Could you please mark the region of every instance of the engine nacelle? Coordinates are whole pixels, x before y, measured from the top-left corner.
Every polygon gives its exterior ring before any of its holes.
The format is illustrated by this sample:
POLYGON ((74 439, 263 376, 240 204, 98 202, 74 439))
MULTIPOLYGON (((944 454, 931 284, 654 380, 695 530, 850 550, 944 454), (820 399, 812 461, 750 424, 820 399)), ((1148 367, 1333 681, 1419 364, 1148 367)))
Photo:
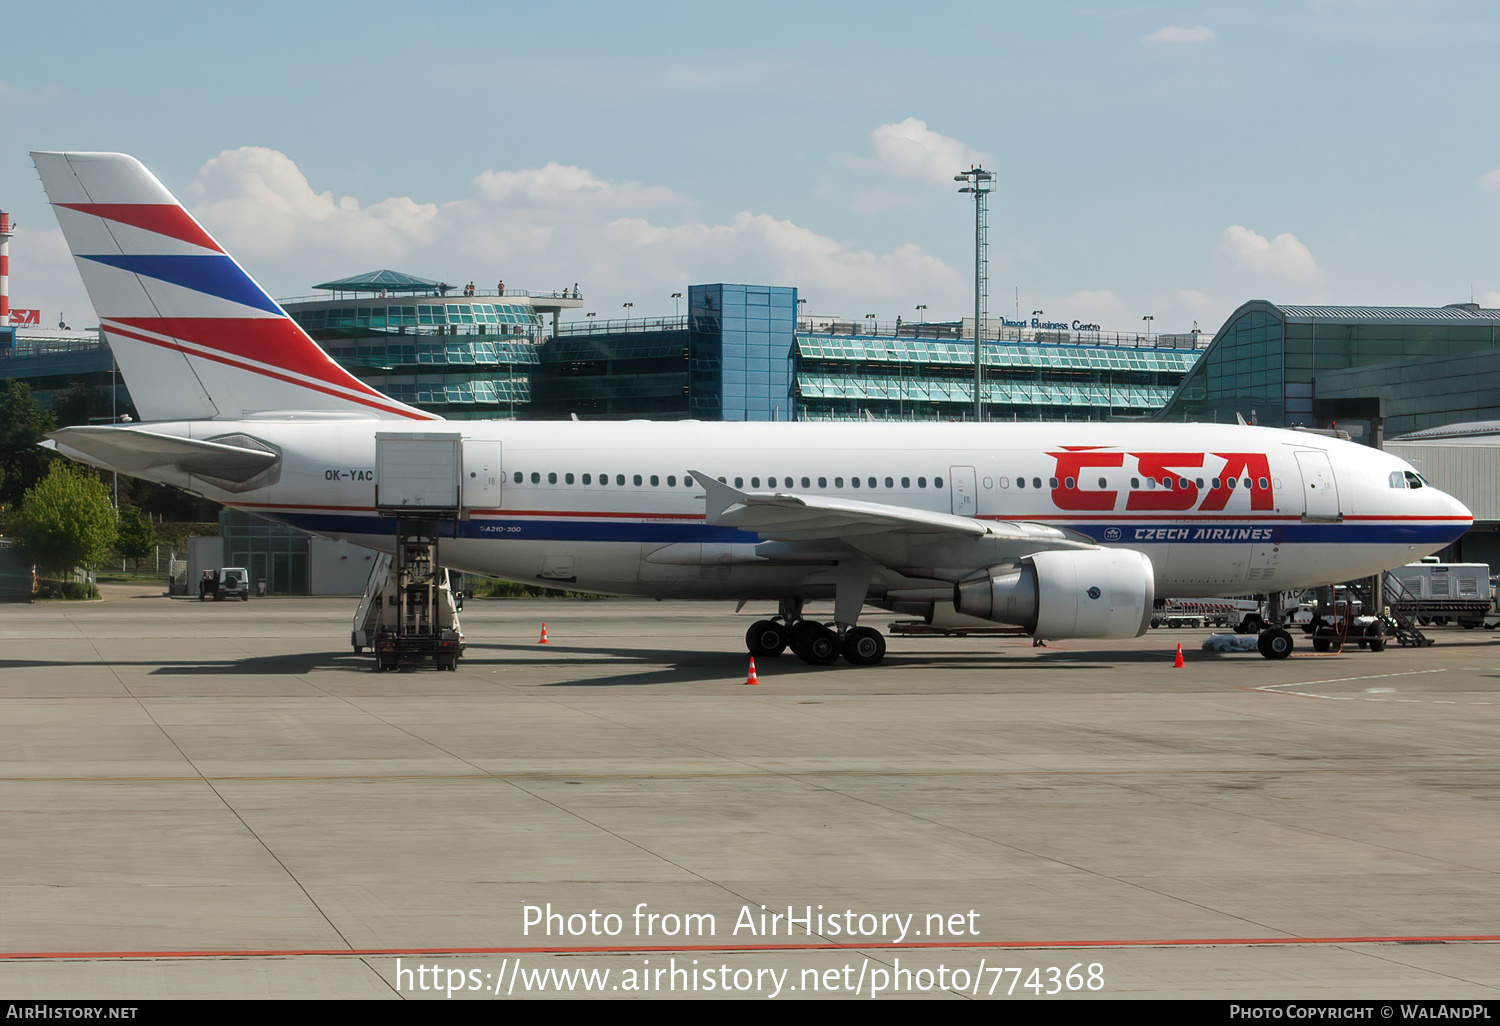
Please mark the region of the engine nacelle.
POLYGON ((1131 638, 1147 632, 1154 603, 1154 569, 1148 556, 1129 549, 1101 548, 1081 550, 1048 550, 1025 557, 1018 564, 986 569, 985 575, 954 585, 954 606, 958 612, 996 622, 1019 625, 1035 636, 1046 638, 1131 638))

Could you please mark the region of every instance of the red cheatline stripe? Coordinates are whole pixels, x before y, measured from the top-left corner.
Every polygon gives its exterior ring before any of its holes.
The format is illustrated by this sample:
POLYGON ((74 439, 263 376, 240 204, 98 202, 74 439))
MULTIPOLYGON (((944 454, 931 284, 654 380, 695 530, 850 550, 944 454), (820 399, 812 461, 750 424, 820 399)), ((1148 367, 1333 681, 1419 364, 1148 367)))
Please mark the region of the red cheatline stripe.
POLYGON ((1344 520, 1397 521, 1431 521, 1454 522, 1472 522, 1472 518, 1458 515, 1345 515, 1344 520))
MULTIPOLYGON (((690 513, 542 510, 506 509, 472 509, 471 514, 510 517, 613 518, 651 520, 704 520, 706 515, 699 513, 690 513)), ((236 507, 297 510, 375 511, 373 506, 333 506, 308 504, 235 502, 236 507)), ((1199 517, 1156 518, 1177 526, 1187 527, 1207 521, 1284 519, 1301 520, 1296 516, 1284 518, 1203 516, 1199 517)), ((1387 516, 1369 515, 1351 519, 1383 521, 1413 521, 1434 522, 1465 521, 1469 518, 1449 516, 1387 516)), ((1023 520, 1030 522, 1064 519, 1050 514, 1017 514, 1008 516, 988 515, 978 518, 1002 521, 1023 520)), ((1096 519, 1120 519, 1100 517, 1096 519)))
POLYGON ((56 205, 140 228, 219 252, 225 252, 182 207, 174 204, 116 204, 62 203, 56 205))
POLYGON ((180 345, 127 330, 112 324, 104 328, 106 332, 117 334, 153 345, 221 363, 267 377, 330 395, 351 402, 386 411, 412 420, 437 420, 442 419, 433 415, 392 406, 379 402, 375 402, 331 388, 325 387, 224 356, 180 345))
POLYGON ((295 949, 0 952, 0 960, 212 958, 242 957, 422 955, 597 954, 621 954, 683 952, 755 953, 777 951, 818 951, 916 949, 978 949, 982 950, 1240 946, 1304 946, 1366 944, 1500 943, 1500 935, 1473 935, 1367 935, 1316 937, 1184 938, 1066 940, 1042 941, 956 941, 849 943, 830 942, 706 945, 645 945, 623 946, 587 945, 524 946, 295 949))

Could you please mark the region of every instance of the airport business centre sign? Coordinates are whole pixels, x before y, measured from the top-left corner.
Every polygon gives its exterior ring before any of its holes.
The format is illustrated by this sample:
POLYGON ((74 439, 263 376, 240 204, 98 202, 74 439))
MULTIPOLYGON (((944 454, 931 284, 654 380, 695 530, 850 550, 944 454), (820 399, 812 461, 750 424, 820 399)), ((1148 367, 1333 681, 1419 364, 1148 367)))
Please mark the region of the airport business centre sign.
POLYGON ((1049 330, 1093 332, 1102 331, 1101 324, 1085 322, 1075 319, 1071 323, 1063 321, 1045 321, 1033 316, 1029 321, 1023 320, 1001 319, 1002 324, 1007 327, 1026 328, 1049 330))

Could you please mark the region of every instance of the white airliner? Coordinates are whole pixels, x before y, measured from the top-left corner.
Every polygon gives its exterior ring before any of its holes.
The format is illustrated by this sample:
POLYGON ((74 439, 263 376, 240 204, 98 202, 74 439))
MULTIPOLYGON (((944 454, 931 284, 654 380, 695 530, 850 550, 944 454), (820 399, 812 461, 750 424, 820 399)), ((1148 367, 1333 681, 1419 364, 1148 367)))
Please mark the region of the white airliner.
MULTIPOLYGON (((1471 513, 1394 456, 1315 433, 1215 424, 714 423, 446 421, 373 391, 332 361, 139 162, 121 153, 33 153, 33 158, 143 422, 121 426, 65 428, 49 436, 58 451, 81 462, 169 485, 321 535, 392 551, 394 523, 376 514, 376 435, 426 434, 462 440, 464 514, 439 549, 444 566, 521 581, 636 596, 776 602, 779 612, 751 628, 746 641, 753 655, 776 655, 789 646, 808 663, 876 663, 886 651, 880 632, 857 624, 863 605, 922 615, 943 606, 1048 638, 1133 638, 1147 630, 1155 595, 1239 595, 1305 588, 1368 576, 1440 549, 1471 527, 1471 513), (806 600, 834 600, 833 622, 826 625, 801 617, 806 600)), ((1274 627, 1261 635, 1261 652, 1274 659, 1289 654, 1291 634, 1274 627)))

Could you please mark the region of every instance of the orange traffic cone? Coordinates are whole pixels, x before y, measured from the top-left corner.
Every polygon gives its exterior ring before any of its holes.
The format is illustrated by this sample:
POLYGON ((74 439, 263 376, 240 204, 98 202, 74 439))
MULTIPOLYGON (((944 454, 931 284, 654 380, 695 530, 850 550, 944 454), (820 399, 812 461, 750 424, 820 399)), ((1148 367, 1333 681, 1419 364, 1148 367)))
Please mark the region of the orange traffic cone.
POLYGON ((751 656, 749 662, 749 668, 748 677, 744 684, 748 685, 757 685, 760 683, 757 677, 754 658, 751 656))
POLYGON ((1176 654, 1174 664, 1174 668, 1185 668, 1185 664, 1182 649, 1181 643, 1177 643, 1176 654))
POLYGON ((541 635, 538 644, 544 645, 549 644, 547 636, 547 631, 545 622, 543 622, 541 626, 541 635))

